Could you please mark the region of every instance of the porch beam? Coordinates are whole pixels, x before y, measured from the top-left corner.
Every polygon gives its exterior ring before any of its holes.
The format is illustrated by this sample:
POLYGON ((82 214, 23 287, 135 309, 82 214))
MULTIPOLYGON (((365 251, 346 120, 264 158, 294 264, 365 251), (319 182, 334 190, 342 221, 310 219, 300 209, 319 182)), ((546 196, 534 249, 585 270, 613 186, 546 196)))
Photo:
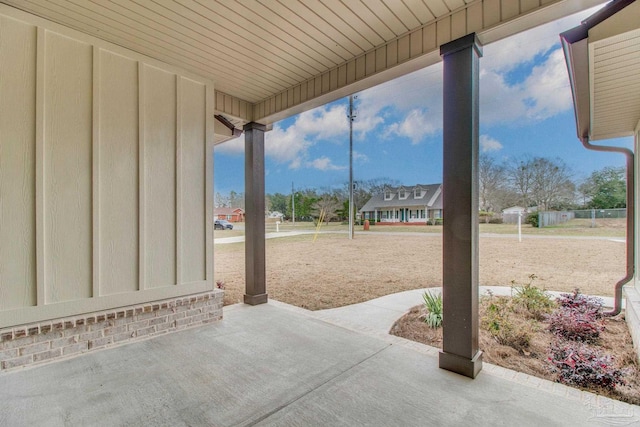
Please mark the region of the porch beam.
POLYGON ((267 126, 254 122, 250 122, 243 127, 245 134, 245 271, 246 279, 244 301, 248 305, 255 305, 266 303, 268 299, 266 291, 265 236, 265 177, 264 154, 264 134, 267 126))
POLYGON ((482 48, 476 35, 473 33, 441 46, 440 53, 444 60, 443 103, 444 116, 443 129, 443 279, 443 348, 439 356, 440 367, 474 379, 482 367, 482 353, 478 347, 478 283, 479 279, 478 250, 478 180, 479 132, 479 59, 482 55, 482 48))

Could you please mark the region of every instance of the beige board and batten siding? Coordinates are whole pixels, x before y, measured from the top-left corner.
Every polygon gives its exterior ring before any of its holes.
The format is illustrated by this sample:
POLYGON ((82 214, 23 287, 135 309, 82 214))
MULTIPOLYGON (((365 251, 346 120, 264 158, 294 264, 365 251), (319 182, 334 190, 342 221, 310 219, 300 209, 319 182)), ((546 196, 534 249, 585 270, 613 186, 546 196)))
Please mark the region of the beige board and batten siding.
POLYGON ((213 290, 212 248, 213 122, 214 94, 212 82, 125 49, 0 4, 0 328, 213 290))

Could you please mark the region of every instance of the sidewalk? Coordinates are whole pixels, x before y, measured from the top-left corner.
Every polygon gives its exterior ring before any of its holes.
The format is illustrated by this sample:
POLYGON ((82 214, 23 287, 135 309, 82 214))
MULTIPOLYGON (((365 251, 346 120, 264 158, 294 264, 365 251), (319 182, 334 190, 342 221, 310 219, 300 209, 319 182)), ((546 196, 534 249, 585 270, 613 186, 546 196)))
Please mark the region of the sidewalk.
MULTIPOLYGON (((387 334, 395 322, 413 307, 423 303, 422 295, 426 290, 435 294, 442 292, 441 288, 430 288, 406 291, 381 297, 361 303, 342 307, 311 312, 318 319, 355 330, 370 333, 376 336, 387 334)), ((498 296, 506 296, 511 295, 511 288, 499 286, 480 286, 480 295, 485 295, 488 291, 498 296)), ((603 301, 605 307, 613 307, 614 299, 610 297, 600 297, 603 301)), ((552 295, 557 296, 562 292, 548 292, 552 295)))

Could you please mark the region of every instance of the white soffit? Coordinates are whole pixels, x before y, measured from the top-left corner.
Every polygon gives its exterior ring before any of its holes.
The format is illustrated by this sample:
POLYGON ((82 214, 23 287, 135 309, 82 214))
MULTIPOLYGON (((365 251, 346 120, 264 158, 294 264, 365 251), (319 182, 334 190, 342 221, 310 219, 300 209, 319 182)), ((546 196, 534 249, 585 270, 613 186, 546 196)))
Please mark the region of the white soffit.
POLYGON ((592 43, 590 31, 589 44, 590 90, 591 118, 591 140, 598 140, 633 135, 640 118, 640 20, 637 15, 631 14, 636 17, 636 25, 637 29, 597 40, 592 43))

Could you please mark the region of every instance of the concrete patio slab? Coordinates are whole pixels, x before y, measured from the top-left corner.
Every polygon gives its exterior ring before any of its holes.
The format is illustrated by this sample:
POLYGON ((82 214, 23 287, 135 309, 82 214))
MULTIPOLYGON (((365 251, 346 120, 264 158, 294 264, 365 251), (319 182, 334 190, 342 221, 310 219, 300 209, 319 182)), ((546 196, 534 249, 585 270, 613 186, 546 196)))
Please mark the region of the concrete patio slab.
POLYGON ((182 426, 262 426, 393 425, 594 425, 629 424, 640 420, 639 408, 489 365, 475 381, 441 370, 437 366, 437 350, 392 336, 375 337, 322 321, 308 311, 273 302, 255 307, 238 305, 225 308, 225 319, 217 323, 85 355, 64 361, 0 374, 0 426, 82 426, 101 425, 182 426))

